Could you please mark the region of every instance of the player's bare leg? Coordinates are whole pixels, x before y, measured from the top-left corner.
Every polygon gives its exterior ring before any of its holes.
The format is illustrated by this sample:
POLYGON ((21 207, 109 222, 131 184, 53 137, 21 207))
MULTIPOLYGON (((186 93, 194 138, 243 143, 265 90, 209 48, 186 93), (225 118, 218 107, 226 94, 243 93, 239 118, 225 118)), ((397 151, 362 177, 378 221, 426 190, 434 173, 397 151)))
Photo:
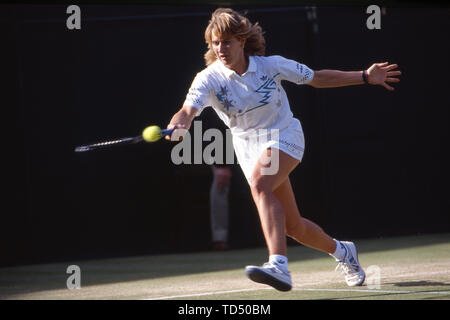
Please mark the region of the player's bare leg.
POLYGON ((286 224, 285 214, 283 206, 279 199, 275 196, 274 192, 287 178, 290 172, 298 165, 299 161, 279 150, 274 150, 275 156, 272 160, 272 150, 268 149, 266 154, 262 155, 255 167, 251 179, 250 186, 253 198, 257 207, 262 227, 269 253, 269 262, 260 267, 256 266, 246 266, 246 275, 253 281, 267 284, 281 291, 289 291, 292 287, 291 277, 287 268, 285 224, 286 224), (265 174, 267 169, 273 166, 273 160, 278 162, 277 170, 271 174, 265 174), (271 158, 271 162, 266 160, 271 158))
MULTIPOLYGON (((250 185, 252 195, 258 210, 259 215, 263 231, 270 255, 277 254, 282 255, 286 255, 285 223, 286 225, 285 211, 281 202, 273 192, 288 178, 289 173, 298 165, 300 161, 288 155, 280 150, 276 150, 279 154, 279 164, 277 173, 272 175, 265 174, 263 169, 271 166, 271 163, 267 163, 263 155, 258 162, 253 172, 250 185)), ((272 150, 268 148, 267 153, 268 158, 272 156, 272 150)))
POLYGON ((332 255, 338 263, 338 267, 344 272, 346 282, 350 286, 355 286, 362 285, 365 279, 365 273, 359 264, 356 246, 351 242, 337 241, 324 232, 322 228, 313 222, 305 218, 301 217, 296 201, 289 177, 273 192, 280 201, 284 209, 286 224, 286 234, 304 245, 332 255))
POLYGON ((336 249, 336 244, 335 240, 324 232, 322 228, 313 222, 305 218, 301 217, 292 188, 289 177, 274 191, 274 194, 283 206, 284 210, 286 223, 285 226, 286 234, 300 243, 312 248, 319 250, 326 253, 333 254, 336 249))
POLYGON ((301 217, 289 178, 288 178, 273 192, 280 201, 284 209, 286 222, 286 234, 293 238, 302 244, 329 254, 333 256, 338 263, 338 267, 344 272, 346 282, 350 286, 355 286, 362 285, 365 279, 365 273, 359 264, 356 246, 351 242, 338 241, 332 238, 328 235, 315 223, 305 218, 301 217))
MULTIPOLYGON (((287 262, 286 233, 299 242, 334 256, 345 273, 347 284, 351 286, 360 285, 364 282, 365 275, 358 262, 356 247, 350 242, 338 242, 325 233, 318 225, 307 219, 301 217, 289 179, 290 172, 301 162, 278 149, 279 155, 279 169, 274 175, 265 175, 261 169, 269 167, 271 163, 267 163, 266 158, 260 159, 255 167, 250 184, 253 198, 257 207, 262 227, 269 253, 269 262, 264 264, 263 267, 251 266, 246 267, 246 274, 252 280, 270 285, 281 291, 289 291, 292 287, 290 274, 287 268, 287 262)), ((267 155, 271 157, 271 150, 267 149, 267 155)))

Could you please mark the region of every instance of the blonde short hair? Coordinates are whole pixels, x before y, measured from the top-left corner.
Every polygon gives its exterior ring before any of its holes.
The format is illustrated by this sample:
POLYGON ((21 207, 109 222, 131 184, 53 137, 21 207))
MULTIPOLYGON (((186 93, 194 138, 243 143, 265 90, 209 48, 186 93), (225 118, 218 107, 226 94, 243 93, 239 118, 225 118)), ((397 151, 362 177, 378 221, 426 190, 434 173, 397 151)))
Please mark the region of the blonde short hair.
POLYGON ((265 41, 262 30, 258 23, 252 24, 248 18, 229 8, 220 8, 213 11, 211 18, 205 31, 205 40, 208 45, 208 49, 204 56, 205 60, 207 66, 213 63, 217 58, 212 49, 212 35, 228 35, 236 37, 239 40, 245 39, 244 54, 247 56, 255 55, 262 56, 265 54, 265 41))

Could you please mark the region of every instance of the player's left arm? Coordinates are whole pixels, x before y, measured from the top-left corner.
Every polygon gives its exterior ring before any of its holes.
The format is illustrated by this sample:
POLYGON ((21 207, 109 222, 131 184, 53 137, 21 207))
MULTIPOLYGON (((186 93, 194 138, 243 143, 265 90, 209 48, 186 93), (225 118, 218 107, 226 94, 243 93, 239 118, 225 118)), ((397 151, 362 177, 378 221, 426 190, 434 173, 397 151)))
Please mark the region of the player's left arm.
MULTIPOLYGON (((363 75, 363 71, 350 71, 328 70, 319 70, 314 72, 314 76, 312 80, 306 84, 310 85, 316 88, 329 88, 363 84, 365 83, 363 75)), ((395 70, 399 66, 396 64, 390 64, 387 62, 382 63, 374 63, 371 67, 366 70, 366 77, 367 83, 374 85, 379 85, 384 86, 387 90, 392 91, 395 89, 387 83, 398 83, 400 80, 397 76, 401 75, 401 71, 395 70)))

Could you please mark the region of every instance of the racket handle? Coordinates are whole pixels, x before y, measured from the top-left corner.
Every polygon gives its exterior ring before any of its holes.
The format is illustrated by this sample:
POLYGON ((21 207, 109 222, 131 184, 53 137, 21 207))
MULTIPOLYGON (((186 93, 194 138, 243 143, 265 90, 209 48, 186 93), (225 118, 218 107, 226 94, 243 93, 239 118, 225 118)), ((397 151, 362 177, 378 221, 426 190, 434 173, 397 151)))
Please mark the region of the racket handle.
POLYGON ((161 131, 161 136, 164 137, 168 135, 170 136, 173 132, 176 129, 165 129, 161 131))

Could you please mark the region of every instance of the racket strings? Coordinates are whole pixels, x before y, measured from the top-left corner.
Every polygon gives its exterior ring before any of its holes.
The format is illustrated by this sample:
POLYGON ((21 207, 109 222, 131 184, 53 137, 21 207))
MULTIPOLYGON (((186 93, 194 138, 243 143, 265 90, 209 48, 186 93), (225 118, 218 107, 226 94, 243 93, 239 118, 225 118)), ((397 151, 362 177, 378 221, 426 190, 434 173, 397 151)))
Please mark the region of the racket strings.
POLYGON ((117 139, 119 140, 114 140, 108 141, 97 143, 92 145, 93 147, 98 146, 102 146, 107 145, 114 144, 126 141, 129 141, 126 139, 117 139))
POLYGON ((138 136, 137 137, 133 137, 118 139, 106 141, 88 145, 77 147, 75 149, 76 152, 82 152, 91 150, 116 144, 121 144, 136 143, 142 140, 142 137, 138 136))

